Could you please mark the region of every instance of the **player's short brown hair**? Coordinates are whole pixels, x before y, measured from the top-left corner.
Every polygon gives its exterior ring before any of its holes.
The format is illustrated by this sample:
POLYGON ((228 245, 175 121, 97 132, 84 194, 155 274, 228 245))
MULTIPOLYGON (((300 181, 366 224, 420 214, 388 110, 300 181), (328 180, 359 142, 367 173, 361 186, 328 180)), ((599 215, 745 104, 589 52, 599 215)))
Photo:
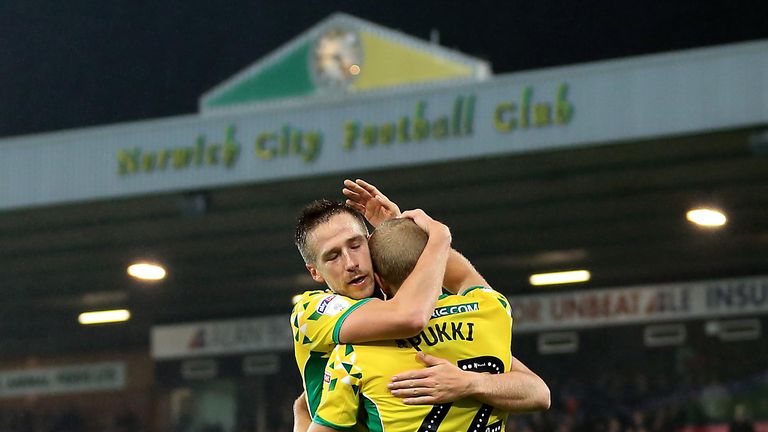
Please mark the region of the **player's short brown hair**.
POLYGON ((392 219, 384 222, 374 231, 369 240, 369 247, 374 270, 383 280, 394 288, 399 288, 408 275, 413 271, 419 258, 425 247, 429 236, 411 219, 404 218, 402 219, 392 219))
POLYGON ((302 209, 300 213, 295 227, 294 242, 298 249, 305 263, 313 263, 316 258, 316 251, 309 247, 308 242, 308 238, 312 231, 318 226, 330 220, 330 218, 338 214, 346 213, 352 215, 358 222, 361 226, 363 232, 367 235, 368 231, 364 217, 358 211, 342 202, 323 199, 319 199, 311 202, 302 209))

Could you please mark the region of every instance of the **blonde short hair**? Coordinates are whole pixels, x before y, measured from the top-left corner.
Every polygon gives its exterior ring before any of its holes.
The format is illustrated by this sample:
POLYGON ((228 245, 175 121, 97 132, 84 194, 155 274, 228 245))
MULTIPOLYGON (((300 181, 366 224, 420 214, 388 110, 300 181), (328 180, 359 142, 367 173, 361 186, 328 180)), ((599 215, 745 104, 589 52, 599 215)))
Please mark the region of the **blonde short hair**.
POLYGON ((374 231, 369 240, 369 247, 374 270, 385 282, 394 288, 398 288, 413 270, 428 241, 428 235, 411 219, 405 218, 401 219, 392 219, 384 222, 374 231))

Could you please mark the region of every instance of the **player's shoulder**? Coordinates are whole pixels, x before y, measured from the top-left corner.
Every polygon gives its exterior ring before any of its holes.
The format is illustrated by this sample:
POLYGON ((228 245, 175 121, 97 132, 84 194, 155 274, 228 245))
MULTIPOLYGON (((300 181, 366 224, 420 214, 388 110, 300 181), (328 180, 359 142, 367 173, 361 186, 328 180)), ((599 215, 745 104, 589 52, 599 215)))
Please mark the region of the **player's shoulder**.
POLYGON ((501 293, 490 287, 491 286, 475 285, 464 290, 455 297, 466 299, 473 299, 499 305, 504 309, 511 313, 510 304, 506 297, 501 293))
POLYGON ((310 290, 306 291, 294 298, 294 305, 292 311, 294 313, 305 310, 314 302, 325 296, 332 294, 332 293, 326 290, 310 290))
POLYGON ((491 287, 483 285, 476 285, 464 289, 458 296, 463 297, 488 297, 495 298, 500 296, 503 297, 503 295, 491 287))
POLYGON ((334 294, 328 290, 308 290, 298 295, 295 299, 294 308, 298 305, 312 301, 322 296, 334 294))
POLYGON ((353 305, 367 299, 358 300, 334 293, 328 290, 315 290, 302 293, 293 308, 294 313, 300 312, 304 313, 308 312, 328 316, 334 316, 347 309, 353 305))

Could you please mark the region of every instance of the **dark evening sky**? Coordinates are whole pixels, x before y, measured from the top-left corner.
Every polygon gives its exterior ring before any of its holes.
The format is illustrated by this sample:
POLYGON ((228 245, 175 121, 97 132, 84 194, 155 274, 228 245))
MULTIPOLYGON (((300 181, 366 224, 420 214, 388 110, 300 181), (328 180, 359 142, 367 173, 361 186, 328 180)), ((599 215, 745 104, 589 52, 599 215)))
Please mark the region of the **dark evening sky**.
POLYGON ((491 61, 494 72, 500 73, 758 39, 768 38, 768 2, 764 1, 564 1, 453 1, 443 0, 385 1, 363 0, 352 1, 244 0, 222 1, 89 1, 11 0, 0 2, 0 137, 176 115, 195 112, 199 95, 338 10, 427 40, 432 29, 438 29, 442 45, 491 61))

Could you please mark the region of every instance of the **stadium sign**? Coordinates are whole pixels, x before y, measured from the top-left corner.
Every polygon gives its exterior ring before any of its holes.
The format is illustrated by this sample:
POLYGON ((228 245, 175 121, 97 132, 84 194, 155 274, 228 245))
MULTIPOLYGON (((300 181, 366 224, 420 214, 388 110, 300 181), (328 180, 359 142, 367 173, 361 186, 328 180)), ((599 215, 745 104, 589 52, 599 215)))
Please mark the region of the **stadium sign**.
POLYGON ((336 173, 347 175, 353 172, 607 144, 767 124, 768 92, 754 88, 755 77, 768 72, 768 42, 764 41, 493 76, 484 62, 347 16, 334 18, 322 23, 202 96, 199 114, 0 140, 0 184, 0 209, 6 209, 149 194, 206 189, 336 173), (341 49, 358 75, 344 76, 327 58, 337 58, 332 49, 341 49))
POLYGON ((292 336, 287 316, 281 315, 268 317, 214 321, 154 326, 151 331, 151 349, 152 357, 160 360, 223 355, 256 352, 288 350, 292 349, 292 336))
POLYGON ((48 395, 83 392, 119 390, 126 386, 126 367, 124 362, 104 362, 55 367, 0 371, 0 398, 6 398, 36 395, 48 395))
MULTIPOLYGON (((417 100, 410 114, 364 122, 357 120, 346 120, 336 126, 342 132, 327 130, 330 125, 319 129, 308 129, 294 125, 285 118, 278 130, 259 130, 244 141, 237 135, 238 127, 234 124, 227 124, 221 140, 211 139, 204 133, 199 133, 191 144, 155 149, 137 146, 116 149, 117 174, 123 176, 211 168, 230 170, 235 167, 243 153, 243 141, 250 150, 244 154, 264 162, 284 158, 294 158, 304 164, 312 164, 320 158, 325 136, 341 136, 341 140, 330 144, 340 147, 326 152, 330 155, 380 147, 389 152, 398 152, 403 147, 393 145, 459 139, 457 145, 467 145, 461 139, 472 135, 476 128, 475 116, 476 94, 457 95, 451 104, 433 109, 436 113, 428 112, 429 99, 417 100)), ((482 111, 493 112, 492 121, 484 122, 483 127, 495 129, 498 133, 507 134, 517 129, 539 128, 568 124, 573 116, 574 106, 567 98, 568 84, 560 83, 556 92, 556 100, 552 102, 534 99, 534 86, 526 86, 522 88, 519 102, 505 101, 482 111)))
POLYGON ((516 332, 526 332, 561 329, 585 328, 610 325, 697 319, 712 319, 729 316, 756 314, 768 312, 768 276, 746 278, 609 289, 601 289, 548 295, 513 296, 508 297, 512 306, 516 332))
MULTIPOLYGON (((519 333, 657 322, 705 319, 761 314, 768 312, 768 275, 744 278, 644 286, 601 289, 566 293, 519 296, 508 296, 513 312, 515 333, 519 333)), ((250 353, 291 350, 293 346, 287 314, 265 317, 154 326, 151 332, 151 352, 154 359, 162 361, 201 357, 221 357, 250 353)), ((471 326, 463 330, 459 327, 451 329, 452 334, 445 328, 434 330, 431 339, 425 335, 425 341, 434 342, 442 334, 471 339, 473 330, 471 326)), ((433 318, 470 311, 477 308, 477 303, 468 303, 448 308, 438 308, 432 313, 433 318)))

